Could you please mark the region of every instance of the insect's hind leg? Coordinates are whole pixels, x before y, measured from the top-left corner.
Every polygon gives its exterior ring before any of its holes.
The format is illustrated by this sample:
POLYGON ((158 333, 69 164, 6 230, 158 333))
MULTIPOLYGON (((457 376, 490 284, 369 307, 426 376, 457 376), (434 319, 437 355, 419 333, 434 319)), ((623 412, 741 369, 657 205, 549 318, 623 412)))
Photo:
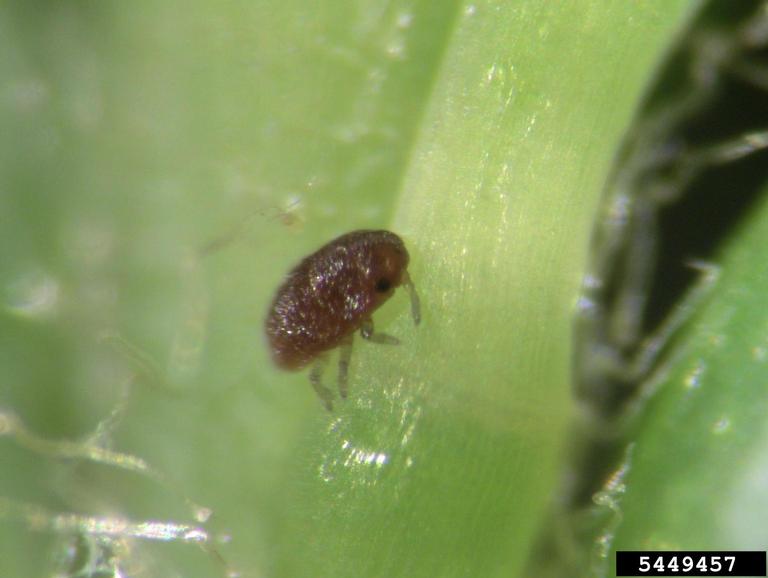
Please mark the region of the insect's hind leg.
POLYGON ((310 370, 309 380, 312 386, 323 404, 328 411, 333 411, 333 395, 331 391, 322 384, 322 375, 327 365, 328 359, 327 353, 317 357, 310 370))
POLYGON ((352 352, 353 340, 353 335, 350 335, 341 342, 340 347, 338 377, 338 385, 339 393, 342 399, 346 399, 348 395, 348 371, 352 352))

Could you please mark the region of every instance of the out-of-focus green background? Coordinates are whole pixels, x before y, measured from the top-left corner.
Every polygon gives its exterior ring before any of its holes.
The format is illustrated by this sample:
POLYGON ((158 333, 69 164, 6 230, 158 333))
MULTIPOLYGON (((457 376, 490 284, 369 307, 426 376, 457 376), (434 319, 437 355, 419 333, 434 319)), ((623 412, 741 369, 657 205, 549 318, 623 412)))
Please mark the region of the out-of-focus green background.
MULTIPOLYGON (((256 576, 277 560, 280 546, 299 553, 304 546, 281 542, 281 524, 292 505, 285 487, 306 457, 299 454, 313 422, 328 422, 302 375, 284 376, 272 371, 262 335, 263 315, 281 275, 302 255, 333 235, 355 228, 390 226, 405 161, 458 7, 449 2, 441 5, 370 2, 249 2, 39 3, 11 2, 0 8, 1 132, 0 251, 3 303, 0 337, 0 400, 36 433, 54 439, 88 436, 121 400, 127 378, 139 371, 123 404, 124 415, 108 441, 118 450, 139 455, 171 478, 172 492, 142 477, 99 466, 55 460, 2 439, 3 496, 60 512, 125 515, 132 519, 191 521, 181 493, 214 508, 214 529, 234 535, 226 558, 256 576), (235 234, 231 243, 203 258, 197 254, 207 243, 235 234), (416 65, 403 65, 412 52, 419 56, 416 65)), ((11 516, 4 518, 0 575, 40 575, 50 564, 50 534, 31 532, 11 516)), ((156 574, 217 575, 217 565, 192 545, 149 546, 156 556, 174 559, 156 574)))

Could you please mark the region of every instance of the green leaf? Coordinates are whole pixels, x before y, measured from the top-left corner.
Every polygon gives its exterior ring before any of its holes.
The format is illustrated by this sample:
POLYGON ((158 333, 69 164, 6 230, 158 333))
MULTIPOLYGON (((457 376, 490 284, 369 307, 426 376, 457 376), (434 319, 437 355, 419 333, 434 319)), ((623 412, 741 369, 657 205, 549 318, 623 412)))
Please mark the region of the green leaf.
POLYGON ((668 362, 660 369, 658 378, 646 386, 655 392, 629 439, 632 447, 623 481, 624 495, 617 498, 619 522, 614 528, 613 549, 739 550, 764 548, 768 536, 763 519, 768 506, 765 490, 768 440, 765 425, 768 397, 765 393, 768 357, 764 301, 768 285, 768 272, 761 264, 768 233, 768 205, 763 201, 726 246, 716 264, 720 270, 718 279, 707 291, 707 304, 698 311, 668 362))

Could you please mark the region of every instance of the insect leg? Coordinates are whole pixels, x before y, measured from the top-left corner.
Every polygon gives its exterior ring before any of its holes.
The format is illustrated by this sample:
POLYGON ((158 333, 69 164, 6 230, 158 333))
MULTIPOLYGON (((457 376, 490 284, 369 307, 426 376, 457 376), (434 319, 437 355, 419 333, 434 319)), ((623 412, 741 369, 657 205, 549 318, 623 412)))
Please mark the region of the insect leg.
POLYGON ((320 355, 315 361, 311 368, 309 378, 311 384, 321 401, 328 411, 333 411, 333 406, 332 402, 333 394, 329 389, 322 385, 322 375, 327 364, 328 359, 327 355, 320 355))
POLYGON ((348 394, 348 372, 352 351, 353 339, 353 335, 350 335, 343 340, 340 346, 339 368, 338 379, 338 387, 341 398, 346 399, 348 394))
POLYGON ((400 341, 396 338, 385 333, 376 333, 374 330, 374 325, 372 319, 369 318, 363 321, 360 331, 362 337, 370 342, 388 345, 399 345, 400 341))

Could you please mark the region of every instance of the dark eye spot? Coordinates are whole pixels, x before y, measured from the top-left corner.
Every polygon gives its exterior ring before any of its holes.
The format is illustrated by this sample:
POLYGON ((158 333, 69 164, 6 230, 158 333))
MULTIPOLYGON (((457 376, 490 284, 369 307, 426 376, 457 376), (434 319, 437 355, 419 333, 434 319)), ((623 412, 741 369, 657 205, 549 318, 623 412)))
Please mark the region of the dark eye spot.
POLYGON ((376 282, 375 289, 378 292, 383 293, 388 291, 391 287, 391 282, 385 278, 381 278, 376 282))

